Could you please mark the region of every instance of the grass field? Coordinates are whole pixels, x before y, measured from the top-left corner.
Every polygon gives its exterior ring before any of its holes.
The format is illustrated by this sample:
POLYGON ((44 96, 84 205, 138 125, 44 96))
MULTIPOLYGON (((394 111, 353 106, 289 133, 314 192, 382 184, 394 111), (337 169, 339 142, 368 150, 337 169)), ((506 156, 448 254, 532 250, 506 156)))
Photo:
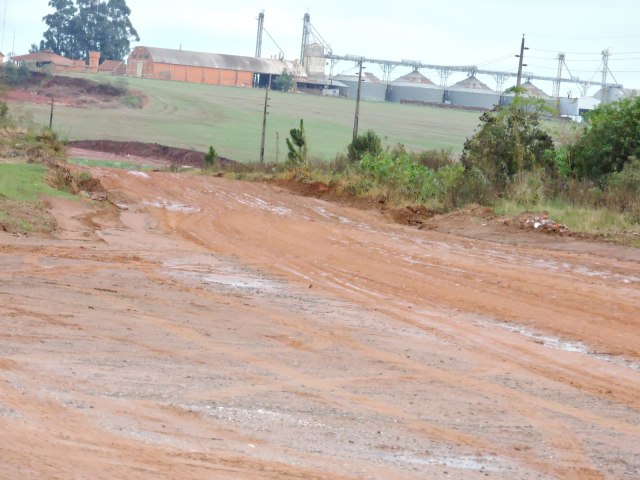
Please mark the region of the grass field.
POLYGON ((24 234, 35 232, 50 232, 55 229, 56 223, 52 216, 48 213, 44 203, 40 200, 42 196, 54 196, 72 198, 70 194, 56 190, 44 183, 46 169, 45 165, 18 163, 14 164, 0 163, 0 229, 11 233, 24 234))
POLYGON ((13 200, 26 202, 38 200, 42 196, 58 196, 71 197, 71 195, 52 188, 44 182, 44 178, 47 168, 42 164, 10 163, 0 163, 0 196, 13 200))
MULTIPOLYGON (((129 87, 144 92, 150 103, 143 109, 120 108, 105 110, 72 108, 59 106, 55 109, 54 129, 69 140, 98 139, 151 142, 203 151, 211 145, 215 146, 220 155, 240 161, 256 161, 259 155, 265 90, 221 87, 132 78, 128 78, 129 87)), ((352 137, 355 100, 278 92, 272 91, 270 95, 266 151, 266 161, 276 161, 276 135, 279 134, 279 161, 283 160, 286 150, 285 139, 290 129, 298 126, 300 118, 304 118, 312 159, 333 159, 337 153, 345 150, 352 137)), ((455 152, 461 152, 464 141, 478 124, 479 113, 418 106, 361 101, 360 132, 373 129, 390 145, 401 143, 413 150, 432 148, 450 148, 455 152)), ((23 104, 21 108, 39 124, 49 124, 49 107, 44 105, 23 104)), ((99 76, 86 77, 102 81, 113 81, 113 77, 99 76)))

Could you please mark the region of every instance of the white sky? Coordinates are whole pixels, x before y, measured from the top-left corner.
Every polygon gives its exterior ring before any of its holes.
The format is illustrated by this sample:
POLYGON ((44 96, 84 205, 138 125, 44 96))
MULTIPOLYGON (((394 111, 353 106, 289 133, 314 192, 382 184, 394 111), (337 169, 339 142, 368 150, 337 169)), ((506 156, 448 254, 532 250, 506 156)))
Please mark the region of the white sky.
MULTIPOLYGON (((526 72, 555 77, 557 72, 557 54, 565 51, 568 68, 580 79, 601 79, 601 51, 610 48, 610 69, 618 82, 629 88, 640 88, 640 0, 620 0, 612 4, 593 0, 461 0, 435 2, 422 0, 395 1, 367 0, 308 0, 304 2, 290 0, 252 1, 181 0, 177 1, 143 0, 127 0, 132 12, 131 19, 141 38, 140 45, 252 56, 255 51, 258 12, 265 10, 265 27, 284 51, 288 60, 299 58, 303 13, 310 12, 312 24, 339 55, 352 54, 394 60, 411 59, 433 64, 458 65, 476 65, 483 69, 516 71, 521 35, 526 34, 528 50, 525 55, 526 72)), ((41 19, 50 12, 47 0, 1 0, 0 15, 5 18, 0 48, 3 52, 27 53, 30 44, 39 42, 46 27, 41 19)), ((262 56, 276 55, 279 50, 265 34, 262 56)), ((355 69, 352 63, 340 62, 334 73, 353 73, 355 69)), ((563 83, 563 96, 570 90, 577 96, 578 87, 563 83)), ((495 81, 489 76, 479 76, 481 80, 495 89, 495 81)), ((533 82, 551 94, 552 85, 537 81, 533 82)), ((422 71, 438 84, 440 79, 434 71, 422 71)), ((451 76, 449 84, 465 77, 463 73, 451 76)), ((381 76, 376 66, 370 65, 367 70, 381 76)), ((403 75, 407 70, 397 69, 391 77, 403 75)), ((507 86, 516 83, 508 79, 507 86)))

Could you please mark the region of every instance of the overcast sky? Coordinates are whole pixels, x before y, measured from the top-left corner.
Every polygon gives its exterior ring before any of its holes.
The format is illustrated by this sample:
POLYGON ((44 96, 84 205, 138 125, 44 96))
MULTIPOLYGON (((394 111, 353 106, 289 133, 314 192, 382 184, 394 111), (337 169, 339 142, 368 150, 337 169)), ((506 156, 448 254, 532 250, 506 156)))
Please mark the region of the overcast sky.
MULTIPOLYGON (((338 55, 352 54, 393 60, 410 59, 432 64, 457 65, 476 65, 482 69, 516 71, 521 37, 525 33, 528 49, 525 55, 525 72, 556 77, 558 52, 565 52, 567 65, 573 74, 581 79, 601 79, 602 50, 609 49, 611 53, 609 66, 615 80, 630 88, 640 88, 640 0, 620 0, 611 4, 593 0, 456 0, 451 2, 416 0, 403 1, 309 0, 305 2, 282 0, 261 1, 167 0, 127 0, 132 11, 131 19, 141 38, 140 45, 252 56, 255 52, 257 17, 260 11, 265 10, 265 28, 290 59, 299 58, 303 15, 308 12, 314 27, 338 55)), ((4 52, 26 53, 31 44, 39 42, 45 29, 41 18, 50 12, 47 0, 0 0, 2 7, 0 14, 5 17, 0 49, 4 52)), ((263 43, 263 56, 278 55, 279 48, 265 35, 263 43)), ((352 63, 340 62, 334 73, 354 73, 355 69, 352 63)), ((579 90, 575 85, 563 84, 564 96, 570 89, 575 96, 579 90)), ((491 77, 479 76, 481 80, 495 89, 495 82, 491 77)), ((437 83, 441 80, 434 71, 422 71, 437 83)), ((535 81, 541 87, 551 94, 551 85, 535 81)), ((460 74, 451 76, 450 84, 464 77, 460 74)), ((368 70, 380 76, 375 66, 369 66, 368 70)), ((395 70, 393 77, 401 75, 407 71, 395 70)))

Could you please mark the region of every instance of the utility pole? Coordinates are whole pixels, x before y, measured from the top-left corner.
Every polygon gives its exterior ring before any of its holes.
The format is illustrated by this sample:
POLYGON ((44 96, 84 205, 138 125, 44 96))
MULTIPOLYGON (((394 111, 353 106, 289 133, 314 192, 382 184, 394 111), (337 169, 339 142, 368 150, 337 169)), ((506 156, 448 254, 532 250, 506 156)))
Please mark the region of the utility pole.
POLYGON ((50 113, 49 130, 52 130, 53 119, 54 107, 55 98, 53 94, 52 93, 51 102, 50 113))
POLYGON ((362 56, 359 61, 359 69, 358 82, 356 104, 354 122, 353 137, 354 142, 358 136, 359 116, 359 110, 361 94, 361 90, 363 67, 363 60, 362 56))
POLYGON ((262 133, 260 155, 260 167, 264 169, 264 155, 265 151, 266 129, 267 118, 268 112, 268 108, 269 94, 271 86, 271 79, 272 77, 270 73, 269 76, 268 85, 266 89, 264 105, 263 120, 262 133))
POLYGON ((521 44, 520 55, 516 55, 516 57, 519 57, 519 64, 517 76, 517 81, 516 86, 519 87, 521 86, 522 75, 522 71, 523 67, 528 65, 523 63, 524 55, 524 51, 529 49, 525 47, 525 35, 523 34, 522 40, 521 44))

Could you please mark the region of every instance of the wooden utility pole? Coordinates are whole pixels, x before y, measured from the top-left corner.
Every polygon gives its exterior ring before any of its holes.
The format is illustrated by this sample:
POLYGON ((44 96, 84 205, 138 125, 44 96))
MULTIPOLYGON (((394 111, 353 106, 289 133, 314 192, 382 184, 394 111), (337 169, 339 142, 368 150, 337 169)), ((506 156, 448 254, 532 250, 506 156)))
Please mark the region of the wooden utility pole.
POLYGON ((271 86, 271 80, 272 76, 269 73, 268 87, 267 85, 265 96, 263 116, 263 120, 262 133, 260 155, 260 167, 263 168, 264 166, 265 140, 266 140, 266 125, 267 121, 268 109, 269 94, 271 86))
POLYGON ((52 128, 53 120, 54 106, 55 98, 53 94, 52 94, 51 98, 50 117, 49 126, 49 130, 53 129, 52 128))
POLYGON ((361 56, 359 63, 359 69, 358 82, 356 104, 355 115, 354 119, 353 140, 355 141, 358 135, 359 117, 359 110, 361 94, 361 90, 363 67, 363 59, 361 56))
POLYGON ((517 81, 516 86, 519 87, 521 86, 522 75, 522 71, 523 67, 528 65, 523 63, 524 55, 524 51, 529 49, 525 47, 525 35, 523 34, 522 40, 521 44, 520 55, 516 55, 516 57, 519 57, 519 64, 517 76, 517 81))

